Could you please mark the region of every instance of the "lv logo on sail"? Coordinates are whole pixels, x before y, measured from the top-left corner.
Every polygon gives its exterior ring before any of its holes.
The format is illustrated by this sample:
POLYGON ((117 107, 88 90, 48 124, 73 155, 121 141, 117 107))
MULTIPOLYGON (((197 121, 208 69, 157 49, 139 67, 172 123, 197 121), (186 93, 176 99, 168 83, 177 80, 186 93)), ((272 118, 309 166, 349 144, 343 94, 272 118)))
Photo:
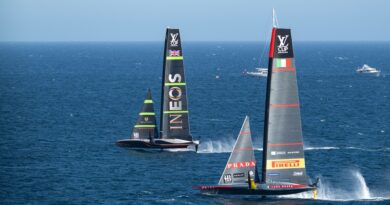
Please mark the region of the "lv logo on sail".
POLYGON ((178 46, 178 41, 177 36, 178 38, 178 33, 171 33, 170 36, 171 34, 171 38, 170 45, 174 47, 178 46))
POLYGON ((289 44, 286 44, 287 40, 289 36, 290 35, 286 35, 282 37, 281 35, 276 36, 278 37, 280 43, 278 47, 278 52, 279 54, 284 53, 288 53, 288 48, 289 44))

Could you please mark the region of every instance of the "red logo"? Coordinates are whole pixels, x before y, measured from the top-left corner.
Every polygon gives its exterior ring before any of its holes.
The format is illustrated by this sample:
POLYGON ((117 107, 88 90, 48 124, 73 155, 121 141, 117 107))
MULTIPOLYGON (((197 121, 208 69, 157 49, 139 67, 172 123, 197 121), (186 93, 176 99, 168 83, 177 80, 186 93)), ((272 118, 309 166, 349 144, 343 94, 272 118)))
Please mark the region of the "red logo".
POLYGON ((301 184, 272 184, 274 185, 269 185, 268 188, 271 189, 280 189, 295 188, 301 188, 306 187, 305 185, 301 184))
POLYGON ((242 162, 228 163, 226 166, 227 169, 234 168, 241 168, 254 167, 256 166, 256 162, 254 161, 249 161, 247 162, 242 162))

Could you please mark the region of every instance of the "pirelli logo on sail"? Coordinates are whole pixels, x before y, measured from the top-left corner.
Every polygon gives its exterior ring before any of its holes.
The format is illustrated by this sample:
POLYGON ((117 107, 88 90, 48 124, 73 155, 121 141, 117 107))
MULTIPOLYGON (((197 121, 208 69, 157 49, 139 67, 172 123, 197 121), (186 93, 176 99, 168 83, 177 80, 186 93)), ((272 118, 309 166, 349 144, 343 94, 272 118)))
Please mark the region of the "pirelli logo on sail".
POLYGON ((275 169, 288 169, 301 168, 305 168, 305 163, 304 158, 296 158, 294 159, 285 159, 271 160, 267 160, 267 165, 266 169, 272 170, 275 169))

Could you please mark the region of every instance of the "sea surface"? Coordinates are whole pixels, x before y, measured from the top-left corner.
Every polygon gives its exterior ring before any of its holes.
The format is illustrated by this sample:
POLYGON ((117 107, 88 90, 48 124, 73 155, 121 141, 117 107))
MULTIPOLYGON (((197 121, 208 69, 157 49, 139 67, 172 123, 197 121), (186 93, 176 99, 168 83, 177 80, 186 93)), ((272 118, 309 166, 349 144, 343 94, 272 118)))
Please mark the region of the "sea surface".
MULTIPOLYGON (((261 164, 263 126, 266 78, 247 77, 242 75, 243 71, 267 65, 267 52, 263 42, 183 42, 184 61, 188 88, 191 131, 195 139, 201 139, 199 153, 176 150, 156 153, 133 151, 117 147, 114 142, 128 137, 135 122, 147 90, 151 88, 154 101, 160 103, 162 65, 163 59, 163 42, 117 43, 0 43, 0 204, 372 204, 390 204, 390 43, 302 42, 294 42, 304 137, 307 173, 313 179, 319 175, 321 179, 317 202, 312 199, 312 193, 270 198, 233 196, 207 196, 201 194, 191 186, 217 184, 245 116, 249 114, 258 164, 261 164), (382 70, 380 76, 356 74, 355 69, 364 63, 382 70)), ((156 112, 160 111, 159 103, 155 103, 156 112)))

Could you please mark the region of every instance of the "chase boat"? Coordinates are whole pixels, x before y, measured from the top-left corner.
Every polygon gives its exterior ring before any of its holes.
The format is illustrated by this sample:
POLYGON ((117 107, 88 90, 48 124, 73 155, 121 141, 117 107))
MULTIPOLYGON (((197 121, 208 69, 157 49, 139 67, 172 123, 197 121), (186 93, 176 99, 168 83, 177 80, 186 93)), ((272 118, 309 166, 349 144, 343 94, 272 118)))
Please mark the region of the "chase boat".
POLYGON ((256 71, 249 71, 245 72, 246 75, 260 77, 267 77, 268 75, 268 68, 256 68, 256 71))
POLYGON ((357 73, 372 74, 379 74, 380 72, 380 70, 378 70, 375 68, 368 66, 370 65, 364 64, 363 66, 358 68, 356 71, 357 73))

